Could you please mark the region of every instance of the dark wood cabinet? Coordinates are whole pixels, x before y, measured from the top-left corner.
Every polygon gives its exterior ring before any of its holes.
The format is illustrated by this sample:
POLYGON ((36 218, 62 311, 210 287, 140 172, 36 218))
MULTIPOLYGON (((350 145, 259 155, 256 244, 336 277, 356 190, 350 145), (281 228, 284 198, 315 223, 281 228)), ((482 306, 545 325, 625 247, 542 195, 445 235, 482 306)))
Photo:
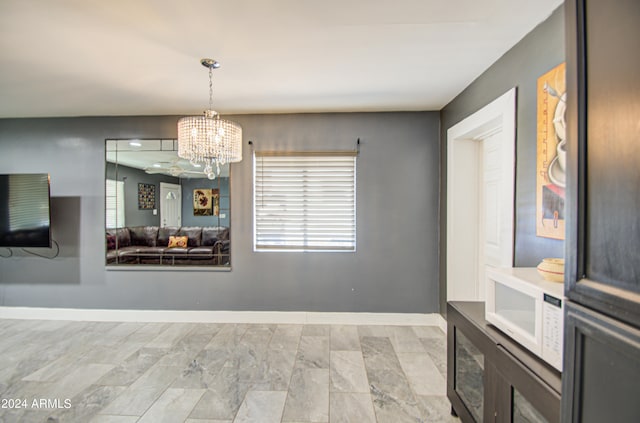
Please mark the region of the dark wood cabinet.
POLYGON ((452 406, 452 411, 460 417, 463 422, 560 422, 561 386, 560 373, 485 321, 484 316, 484 302, 449 302, 447 306, 448 329, 447 338, 447 394, 452 406))
POLYGON ((565 322, 566 336, 571 340, 565 353, 572 357, 573 365, 569 365, 565 373, 566 398, 563 411, 565 422, 595 423, 607 421, 616 422, 640 422, 640 391, 638 377, 640 373, 640 330, 574 303, 569 303, 567 307, 567 313, 565 322))
POLYGON ((640 282, 640 48, 640 0, 567 0, 565 4, 567 59, 567 228, 565 286, 568 299, 565 303, 565 337, 562 416, 564 422, 640 422, 640 282))
POLYGON ((566 5, 567 49, 567 168, 567 198, 568 218, 566 250, 567 260, 567 295, 568 299, 640 328, 640 188, 640 2, 636 0, 569 0, 566 5))

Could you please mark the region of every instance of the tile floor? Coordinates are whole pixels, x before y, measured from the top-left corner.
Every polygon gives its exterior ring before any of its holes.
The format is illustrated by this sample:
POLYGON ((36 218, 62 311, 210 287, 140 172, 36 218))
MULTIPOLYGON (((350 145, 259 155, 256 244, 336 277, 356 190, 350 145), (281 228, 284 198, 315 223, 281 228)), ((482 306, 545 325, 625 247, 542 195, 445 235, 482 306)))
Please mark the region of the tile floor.
POLYGON ((202 423, 289 422, 377 422, 386 423, 459 421, 450 416, 450 405, 445 395, 446 375, 445 336, 438 327, 319 325, 79 322, 20 320, 0 320, 0 422, 93 422, 97 423, 170 422, 202 423))

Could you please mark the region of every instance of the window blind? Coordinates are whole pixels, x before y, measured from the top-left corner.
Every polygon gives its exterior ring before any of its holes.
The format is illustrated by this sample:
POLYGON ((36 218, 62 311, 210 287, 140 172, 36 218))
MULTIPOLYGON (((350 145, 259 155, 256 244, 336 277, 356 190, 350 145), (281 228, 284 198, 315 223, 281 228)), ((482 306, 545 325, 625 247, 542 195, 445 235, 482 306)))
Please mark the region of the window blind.
POLYGON ((16 231, 33 229, 35 227, 47 227, 50 225, 49 206, 49 192, 48 175, 44 174, 40 175, 9 175, 8 211, 9 215, 9 227, 11 231, 16 231), (46 202, 42 200, 46 198, 46 202))
POLYGON ((124 181, 119 181, 107 179, 106 182, 106 193, 105 197, 106 201, 106 228, 121 228, 125 226, 124 199, 124 181))
POLYGON ((356 243, 356 152, 319 153, 265 153, 255 152, 254 157, 254 246, 256 250, 323 251, 355 251, 356 243))

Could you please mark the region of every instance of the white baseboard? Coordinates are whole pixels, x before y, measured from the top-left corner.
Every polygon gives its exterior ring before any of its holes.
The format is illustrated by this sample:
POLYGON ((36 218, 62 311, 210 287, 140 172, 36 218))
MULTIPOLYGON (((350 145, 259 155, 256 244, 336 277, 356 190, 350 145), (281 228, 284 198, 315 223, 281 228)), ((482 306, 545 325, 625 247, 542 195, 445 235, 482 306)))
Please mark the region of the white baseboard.
POLYGON ((446 332, 446 322, 440 314, 434 313, 429 314, 409 313, 355 313, 321 312, 287 312, 265 311, 192 311, 170 310, 124 310, 51 308, 29 307, 5 307, 0 307, 0 319, 57 320, 82 321, 137 322, 184 322, 207 323, 261 323, 284 324, 341 324, 374 325, 435 326, 446 332))

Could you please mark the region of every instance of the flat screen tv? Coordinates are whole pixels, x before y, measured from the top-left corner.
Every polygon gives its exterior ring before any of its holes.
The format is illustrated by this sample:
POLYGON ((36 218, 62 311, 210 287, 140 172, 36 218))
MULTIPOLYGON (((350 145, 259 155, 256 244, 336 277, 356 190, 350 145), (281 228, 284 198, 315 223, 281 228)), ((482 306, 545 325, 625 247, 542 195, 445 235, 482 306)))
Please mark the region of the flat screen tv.
POLYGON ((0 247, 51 247, 50 204, 50 193, 49 174, 0 174, 0 247))

